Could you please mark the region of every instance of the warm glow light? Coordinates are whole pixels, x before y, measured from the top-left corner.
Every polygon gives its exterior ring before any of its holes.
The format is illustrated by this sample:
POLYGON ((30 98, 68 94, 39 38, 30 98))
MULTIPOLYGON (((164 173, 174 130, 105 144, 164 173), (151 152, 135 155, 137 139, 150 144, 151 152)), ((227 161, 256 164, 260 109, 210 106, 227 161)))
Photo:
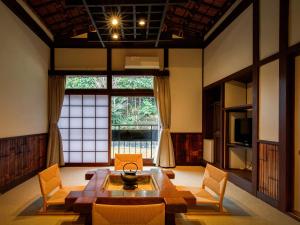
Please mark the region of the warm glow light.
POLYGON ((140 19, 138 23, 140 26, 145 26, 146 22, 144 19, 140 19))
POLYGON ((113 26, 117 26, 119 23, 119 19, 115 17, 114 16, 111 20, 112 27, 113 26))
POLYGON ((113 39, 115 40, 119 39, 119 35, 116 33, 115 32, 112 36, 113 39))

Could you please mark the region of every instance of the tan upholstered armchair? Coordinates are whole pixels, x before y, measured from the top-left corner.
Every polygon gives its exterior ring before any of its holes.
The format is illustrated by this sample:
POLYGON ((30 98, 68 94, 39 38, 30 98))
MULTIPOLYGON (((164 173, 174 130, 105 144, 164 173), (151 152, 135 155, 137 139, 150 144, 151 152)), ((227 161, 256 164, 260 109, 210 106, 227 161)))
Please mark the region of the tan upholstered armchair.
MULTIPOLYGON (((138 170, 143 170, 143 163, 142 154, 115 154, 115 160, 114 162, 115 170, 123 170, 124 163, 125 164, 129 162, 133 162, 137 164, 138 168, 138 170)), ((136 169, 134 165, 128 165, 127 169, 131 169, 135 170, 136 169)))
POLYGON ((124 225, 165 225, 165 207, 164 202, 160 204, 138 205, 117 205, 95 204, 93 205, 92 214, 92 225, 109 225, 113 224, 124 225))
POLYGON ((49 167, 38 174, 41 191, 43 198, 43 212, 47 212, 47 207, 50 205, 61 205, 65 203, 65 199, 67 195, 68 195, 70 191, 79 191, 84 189, 84 186, 62 186, 62 182, 61 180, 59 168, 57 164, 56 164, 49 167))

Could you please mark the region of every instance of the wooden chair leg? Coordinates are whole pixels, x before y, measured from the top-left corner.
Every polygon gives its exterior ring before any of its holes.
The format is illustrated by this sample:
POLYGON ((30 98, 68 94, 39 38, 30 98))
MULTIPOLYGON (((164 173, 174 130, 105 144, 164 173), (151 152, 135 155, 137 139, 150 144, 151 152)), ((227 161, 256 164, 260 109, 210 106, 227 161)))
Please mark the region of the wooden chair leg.
POLYGON ((221 212, 223 212, 223 207, 222 203, 219 203, 219 212, 223 213, 221 212))
POLYGON ((43 212, 46 213, 47 211, 47 204, 44 200, 43 205, 43 212))

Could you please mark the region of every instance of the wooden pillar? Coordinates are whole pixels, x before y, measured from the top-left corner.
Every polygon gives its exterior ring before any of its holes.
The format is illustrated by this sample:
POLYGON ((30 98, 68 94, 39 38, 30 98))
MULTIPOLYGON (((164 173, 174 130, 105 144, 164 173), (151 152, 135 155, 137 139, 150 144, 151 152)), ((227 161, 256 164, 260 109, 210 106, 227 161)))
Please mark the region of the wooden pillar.
POLYGON ((253 3, 253 69, 252 73, 253 91, 253 111, 252 115, 253 117, 252 124, 253 128, 252 147, 252 153, 253 151, 252 158, 253 165, 252 172, 252 193, 257 196, 258 184, 258 175, 259 170, 258 161, 259 154, 258 153, 258 138, 259 110, 259 56, 259 47, 260 49, 259 40, 259 0, 254 0, 253 3))
POLYGON ((279 103, 280 107, 279 114, 279 166, 279 209, 283 211, 287 211, 291 210, 292 206, 293 180, 293 154, 294 150, 293 137, 293 129, 294 97, 294 83, 293 85, 294 75, 290 72, 292 71, 290 65, 291 61, 288 54, 288 36, 289 30, 288 26, 289 16, 289 0, 280 0, 280 23, 279 34, 280 32, 279 41, 279 77, 280 83, 279 90, 280 96, 279 103))

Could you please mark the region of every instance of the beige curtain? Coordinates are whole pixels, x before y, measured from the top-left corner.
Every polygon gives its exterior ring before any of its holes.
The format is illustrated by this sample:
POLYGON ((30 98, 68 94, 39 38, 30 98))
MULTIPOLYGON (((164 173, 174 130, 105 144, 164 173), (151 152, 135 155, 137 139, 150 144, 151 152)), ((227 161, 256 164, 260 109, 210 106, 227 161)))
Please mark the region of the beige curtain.
POLYGON ((173 146, 170 133, 171 119, 171 100, 170 93, 169 76, 156 76, 154 80, 154 95, 156 99, 157 107, 159 112, 161 125, 162 127, 160 139, 157 151, 157 155, 155 161, 157 166, 166 167, 175 167, 175 160, 173 146))
POLYGON ((64 165, 62 142, 61 135, 58 126, 58 120, 59 120, 63 103, 65 90, 65 76, 49 76, 48 86, 49 112, 49 136, 47 154, 47 167, 53 164, 57 163, 62 166, 64 165))

